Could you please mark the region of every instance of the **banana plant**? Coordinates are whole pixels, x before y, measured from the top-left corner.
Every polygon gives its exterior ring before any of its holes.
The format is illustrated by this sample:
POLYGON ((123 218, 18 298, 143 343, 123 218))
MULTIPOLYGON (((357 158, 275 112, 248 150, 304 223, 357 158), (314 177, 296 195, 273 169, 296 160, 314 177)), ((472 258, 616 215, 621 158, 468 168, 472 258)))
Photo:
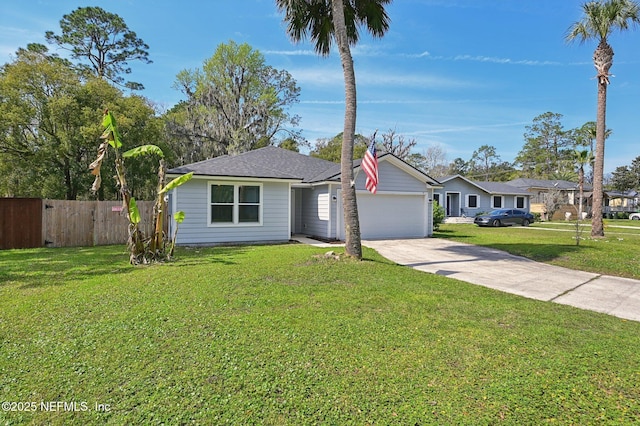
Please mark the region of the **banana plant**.
MULTIPOLYGON (((121 154, 120 149, 123 145, 116 121, 111 112, 106 110, 103 117, 102 124, 105 129, 101 137, 102 141, 98 149, 98 155, 96 159, 90 166, 91 172, 95 177, 91 190, 95 193, 99 188, 101 183, 100 168, 108 150, 109 146, 114 150, 118 184, 129 223, 128 228, 128 244, 131 264, 147 263, 153 261, 168 260, 173 254, 177 229, 177 225, 170 251, 165 250, 164 224, 167 211, 165 196, 167 192, 185 183, 192 178, 193 172, 174 179, 165 185, 165 179, 166 167, 162 150, 157 145, 145 145, 133 148, 121 154), (152 155, 160 157, 159 163, 157 193, 154 207, 153 224, 153 235, 145 239, 138 227, 141 219, 135 198, 131 197, 127 184, 125 170, 125 160, 144 155, 152 155)), ((184 220, 184 213, 180 212, 180 223, 184 220)))

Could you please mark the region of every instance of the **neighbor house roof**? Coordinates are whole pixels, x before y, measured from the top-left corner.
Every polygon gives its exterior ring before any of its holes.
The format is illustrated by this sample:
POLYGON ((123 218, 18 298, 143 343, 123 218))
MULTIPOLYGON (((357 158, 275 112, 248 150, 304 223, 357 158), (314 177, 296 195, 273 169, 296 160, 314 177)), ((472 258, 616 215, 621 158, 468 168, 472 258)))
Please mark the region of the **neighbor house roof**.
POLYGON ((634 199, 638 197, 638 192, 634 190, 626 191, 622 192, 622 191, 611 190, 609 191, 604 191, 604 193, 607 197, 612 198, 619 198, 634 199))
MULTIPOLYGON (((578 190, 579 188, 577 183, 564 180, 548 180, 524 178, 520 178, 506 182, 509 184, 524 189, 550 189, 555 188, 561 190, 578 190)), ((587 185, 584 185, 584 190, 591 190, 591 186, 587 185)))
POLYGON ((491 194, 517 195, 530 195, 530 193, 523 189, 516 187, 504 182, 495 182, 485 181, 483 182, 475 182, 478 186, 482 188, 487 192, 491 194))

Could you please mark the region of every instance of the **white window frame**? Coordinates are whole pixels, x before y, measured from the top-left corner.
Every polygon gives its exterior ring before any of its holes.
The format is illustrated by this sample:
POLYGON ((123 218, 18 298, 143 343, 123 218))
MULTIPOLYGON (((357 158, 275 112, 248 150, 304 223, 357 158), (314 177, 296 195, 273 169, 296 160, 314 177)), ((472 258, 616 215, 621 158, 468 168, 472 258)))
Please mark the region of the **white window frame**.
POLYGON ((505 203, 504 196, 494 195, 491 198, 491 208, 494 209, 500 209, 505 208, 505 203), (500 206, 498 207, 495 206, 495 199, 500 199, 500 206))
POLYGON ((263 226, 263 202, 264 192, 262 183, 254 182, 219 181, 209 181, 207 187, 208 191, 207 196, 207 221, 208 227, 236 227, 259 226, 263 226), (212 222, 211 211, 212 202, 211 197, 211 187, 215 185, 233 186, 234 190, 234 198, 233 205, 232 222, 212 222), (253 187, 259 187, 260 195, 259 193, 258 214, 258 222, 239 222, 239 207, 242 205, 256 205, 256 203, 239 203, 239 188, 244 186, 253 187))
POLYGON ((527 209, 527 197, 523 196, 514 196, 514 209, 525 210, 527 209), (518 199, 522 199, 523 201, 523 207, 518 207, 518 199))
POLYGON ((465 197, 465 208, 470 209, 478 209, 480 205, 480 196, 477 194, 466 194, 465 197), (471 197, 475 197, 476 199, 476 205, 472 207, 472 206, 469 205, 469 198, 471 197))

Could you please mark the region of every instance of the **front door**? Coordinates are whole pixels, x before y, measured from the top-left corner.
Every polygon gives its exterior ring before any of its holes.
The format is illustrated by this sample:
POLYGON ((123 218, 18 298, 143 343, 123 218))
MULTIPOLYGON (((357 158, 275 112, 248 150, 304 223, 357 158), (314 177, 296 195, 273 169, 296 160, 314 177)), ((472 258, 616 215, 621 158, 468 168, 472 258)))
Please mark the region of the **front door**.
POLYGON ((460 193, 446 193, 446 217, 456 217, 460 215, 460 193))

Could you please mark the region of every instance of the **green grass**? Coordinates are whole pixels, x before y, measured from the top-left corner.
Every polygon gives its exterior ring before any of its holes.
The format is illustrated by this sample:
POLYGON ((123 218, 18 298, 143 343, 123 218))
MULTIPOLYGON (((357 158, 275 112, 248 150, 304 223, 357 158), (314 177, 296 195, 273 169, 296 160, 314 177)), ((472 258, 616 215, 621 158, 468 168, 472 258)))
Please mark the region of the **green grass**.
POLYGON ((590 237, 590 226, 584 224, 581 228, 579 245, 576 245, 576 233, 575 222, 554 222, 536 223, 527 228, 516 226, 500 228, 484 227, 468 224, 443 224, 434 236, 498 249, 538 261, 573 269, 615 276, 640 279, 640 227, 626 228, 619 227, 626 226, 635 221, 605 221, 605 237, 594 239, 590 237))
POLYGON ((620 226, 629 227, 634 227, 640 229, 640 220, 617 219, 606 219, 604 220, 605 226, 609 226, 614 227, 620 226))
POLYGON ((395 265, 366 249, 364 262, 318 258, 324 250, 301 245, 282 245, 180 250, 177 263, 131 268, 121 247, 0 251, 0 402, 60 401, 86 403, 87 411, 32 412, 0 411, 0 424, 290 424, 469 424, 629 424, 640 420, 640 323, 551 303, 539 302, 395 265), (95 411, 95 403, 108 405, 109 411, 95 411))

